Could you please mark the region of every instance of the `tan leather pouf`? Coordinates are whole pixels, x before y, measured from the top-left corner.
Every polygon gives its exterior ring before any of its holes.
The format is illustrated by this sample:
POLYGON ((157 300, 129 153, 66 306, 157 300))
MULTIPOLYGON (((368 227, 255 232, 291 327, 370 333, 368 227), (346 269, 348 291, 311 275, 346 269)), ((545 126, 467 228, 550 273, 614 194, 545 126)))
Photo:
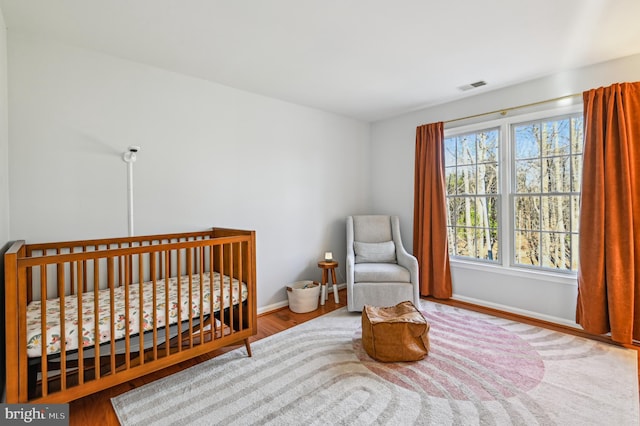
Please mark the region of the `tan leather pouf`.
POLYGON ((362 338, 363 346, 368 355, 381 362, 415 361, 423 359, 429 352, 429 341, 428 337, 429 325, 424 317, 410 300, 391 307, 383 307, 365 306, 362 312, 362 338))

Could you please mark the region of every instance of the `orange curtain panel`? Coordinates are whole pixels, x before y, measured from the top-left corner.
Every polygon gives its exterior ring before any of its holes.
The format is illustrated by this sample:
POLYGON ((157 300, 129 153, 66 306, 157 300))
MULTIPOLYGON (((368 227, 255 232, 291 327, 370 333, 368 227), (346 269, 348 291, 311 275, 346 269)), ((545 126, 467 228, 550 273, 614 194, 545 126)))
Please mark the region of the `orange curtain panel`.
POLYGON ((609 87, 590 90, 583 93, 584 107, 584 159, 580 219, 580 260, 578 274, 578 292, 576 320, 586 331, 596 334, 611 333, 612 340, 629 345, 633 339, 640 340, 640 82, 615 84, 609 87))
POLYGON ((414 204, 413 250, 419 264, 420 293, 424 296, 432 296, 443 299, 450 298, 452 294, 452 288, 448 250, 446 200, 444 172, 444 126, 442 122, 417 127, 416 138, 414 204))

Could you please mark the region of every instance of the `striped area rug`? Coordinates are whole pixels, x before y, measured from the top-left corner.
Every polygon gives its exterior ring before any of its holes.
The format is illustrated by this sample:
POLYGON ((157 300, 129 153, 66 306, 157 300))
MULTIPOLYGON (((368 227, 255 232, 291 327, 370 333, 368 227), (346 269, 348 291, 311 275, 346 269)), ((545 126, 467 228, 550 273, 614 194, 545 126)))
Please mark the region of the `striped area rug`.
POLYGON ((361 344, 360 315, 342 309, 251 344, 254 356, 248 359, 244 347, 113 398, 112 404, 122 425, 183 425, 188 424, 219 425, 379 425, 639 425, 637 354, 633 351, 516 322, 422 300, 420 308, 430 324, 431 353, 424 360, 411 363, 379 363, 368 357, 361 344))

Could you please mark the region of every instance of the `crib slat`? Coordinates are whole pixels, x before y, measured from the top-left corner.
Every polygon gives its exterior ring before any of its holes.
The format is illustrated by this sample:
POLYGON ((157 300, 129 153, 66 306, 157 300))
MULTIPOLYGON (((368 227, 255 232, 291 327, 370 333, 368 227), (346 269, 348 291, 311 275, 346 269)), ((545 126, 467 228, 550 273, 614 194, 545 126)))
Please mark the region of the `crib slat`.
POLYGON ((228 266, 228 270, 225 270, 225 274, 229 276, 229 297, 228 318, 230 333, 234 333, 233 322, 233 293, 234 295, 233 288, 233 244, 228 244, 228 266))
POLYGON ((99 380, 101 376, 100 359, 100 336, 99 311, 99 284, 100 280, 99 267, 99 260, 94 260, 94 278, 93 283, 94 305, 94 375, 95 379, 99 380))
POLYGON ((209 251, 209 261, 210 265, 209 276, 209 290, 210 298, 209 305, 210 303, 211 323, 210 329, 211 341, 215 340, 216 324, 214 309, 215 296, 214 277, 214 250, 212 246, 209 251))
POLYGON ((139 359, 140 365, 143 365, 145 361, 145 355, 144 357, 145 350, 144 339, 145 335, 144 324, 144 308, 145 304, 143 295, 144 293, 144 258, 141 253, 138 257, 138 267, 139 273, 138 280, 139 286, 138 293, 139 329, 139 359))
POLYGON ((114 278, 115 280, 114 271, 114 257, 107 257, 108 280, 108 284, 110 295, 109 308, 110 330, 110 373, 111 375, 115 374, 116 369, 115 358, 115 326, 114 319, 115 321, 114 294, 114 285, 115 287, 114 278))
POLYGON ((187 248, 187 265, 188 285, 189 289, 188 300, 189 315, 188 324, 188 331, 189 349, 193 348, 193 317, 192 313, 193 305, 193 270, 192 263, 193 259, 192 248, 187 248))
MULTIPOLYGON (((177 289, 176 287, 177 295, 177 301, 176 303, 177 307, 176 312, 177 310, 178 331, 182 330, 181 329, 181 321, 182 317, 181 315, 182 301, 181 286, 182 288, 181 271, 181 250, 177 248, 176 253, 176 281, 177 289)), ((182 351, 181 336, 179 332, 177 339, 179 343, 177 349, 178 352, 182 351)), ((166 321, 167 325, 169 323, 169 319, 167 317, 166 321)))
POLYGON ((238 298, 239 302, 238 307, 239 329, 244 331, 244 317, 243 313, 242 292, 242 282, 244 281, 243 272, 241 265, 243 265, 243 258, 242 254, 243 252, 242 247, 242 243, 238 243, 238 266, 239 264, 238 271, 238 278, 237 276, 238 284, 238 293, 239 291, 238 298))
POLYGON ((153 331, 153 361, 157 360, 158 354, 158 341, 157 326, 158 322, 157 311, 157 291, 156 260, 156 256, 160 256, 160 252, 151 252, 151 267, 152 277, 151 277, 153 285, 152 289, 153 289, 152 297, 153 307, 152 311, 153 331))
POLYGON ((77 274, 77 301, 78 323, 77 329, 78 349, 77 355, 78 357, 78 369, 77 373, 78 377, 78 384, 81 385, 84 383, 84 344, 83 337, 84 339, 83 326, 83 299, 82 301, 84 284, 83 277, 84 277, 83 262, 76 262, 77 274))
POLYGON ((47 276, 46 265, 41 265, 40 267, 41 315, 41 366, 41 390, 42 396, 47 396, 48 392, 48 380, 47 349, 48 336, 47 335, 46 307, 47 281, 47 276))
POLYGON ((164 279, 165 291, 165 343, 164 341, 165 349, 165 355, 168 356, 170 355, 170 336, 168 324, 169 318, 169 287, 170 265, 170 251, 166 249, 165 254, 165 275, 164 279))
POLYGON ((66 362, 67 358, 66 353, 66 330, 66 323, 65 286, 65 264, 57 264, 58 280, 58 295, 60 299, 60 309, 59 313, 60 323, 60 332, 61 338, 60 345, 61 385, 61 389, 66 389, 67 385, 67 379, 66 362))
POLYGON ((132 259, 130 255, 125 258, 124 289, 124 330, 125 334, 124 338, 125 344, 125 368, 127 371, 130 367, 130 359, 129 355, 131 351, 130 344, 130 322, 129 318, 130 314, 130 302, 129 293, 131 278, 131 271, 132 267, 131 262, 132 259))
MULTIPOLYGON (((205 251, 204 247, 200 247, 199 254, 199 286, 200 296, 199 300, 200 320, 199 338, 200 344, 204 343, 204 305, 204 277, 203 273, 204 269, 204 261, 205 251)), ((210 311, 210 318, 213 318, 213 311, 210 311)))
POLYGON ((219 248, 218 253, 219 260, 218 263, 219 271, 220 283, 218 291, 220 297, 219 300, 219 306, 220 328, 219 334, 220 338, 224 337, 224 334, 227 321, 224 314, 224 277, 225 273, 224 262, 224 247, 222 244, 219 248))

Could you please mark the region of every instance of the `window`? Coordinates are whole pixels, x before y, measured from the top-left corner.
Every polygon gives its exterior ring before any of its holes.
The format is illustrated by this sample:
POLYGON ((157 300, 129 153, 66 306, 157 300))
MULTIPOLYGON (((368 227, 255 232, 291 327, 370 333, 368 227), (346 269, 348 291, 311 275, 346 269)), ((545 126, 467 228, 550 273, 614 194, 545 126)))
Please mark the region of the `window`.
POLYGON ((445 139, 445 176, 447 187, 449 255, 494 261, 499 260, 498 227, 498 213, 500 204, 499 179, 499 129, 490 129, 451 137, 445 139))
POLYGON ((451 257, 496 264, 559 271, 577 271, 578 249, 578 226, 582 164, 583 122, 581 113, 568 114, 532 120, 505 119, 487 124, 459 129, 447 130, 445 140, 445 175, 447 195, 449 252, 451 257))
POLYGON ((562 270, 577 270, 578 247, 578 219, 582 164, 583 120, 581 116, 573 116, 517 124, 512 126, 513 154, 513 198, 514 264, 562 270))

